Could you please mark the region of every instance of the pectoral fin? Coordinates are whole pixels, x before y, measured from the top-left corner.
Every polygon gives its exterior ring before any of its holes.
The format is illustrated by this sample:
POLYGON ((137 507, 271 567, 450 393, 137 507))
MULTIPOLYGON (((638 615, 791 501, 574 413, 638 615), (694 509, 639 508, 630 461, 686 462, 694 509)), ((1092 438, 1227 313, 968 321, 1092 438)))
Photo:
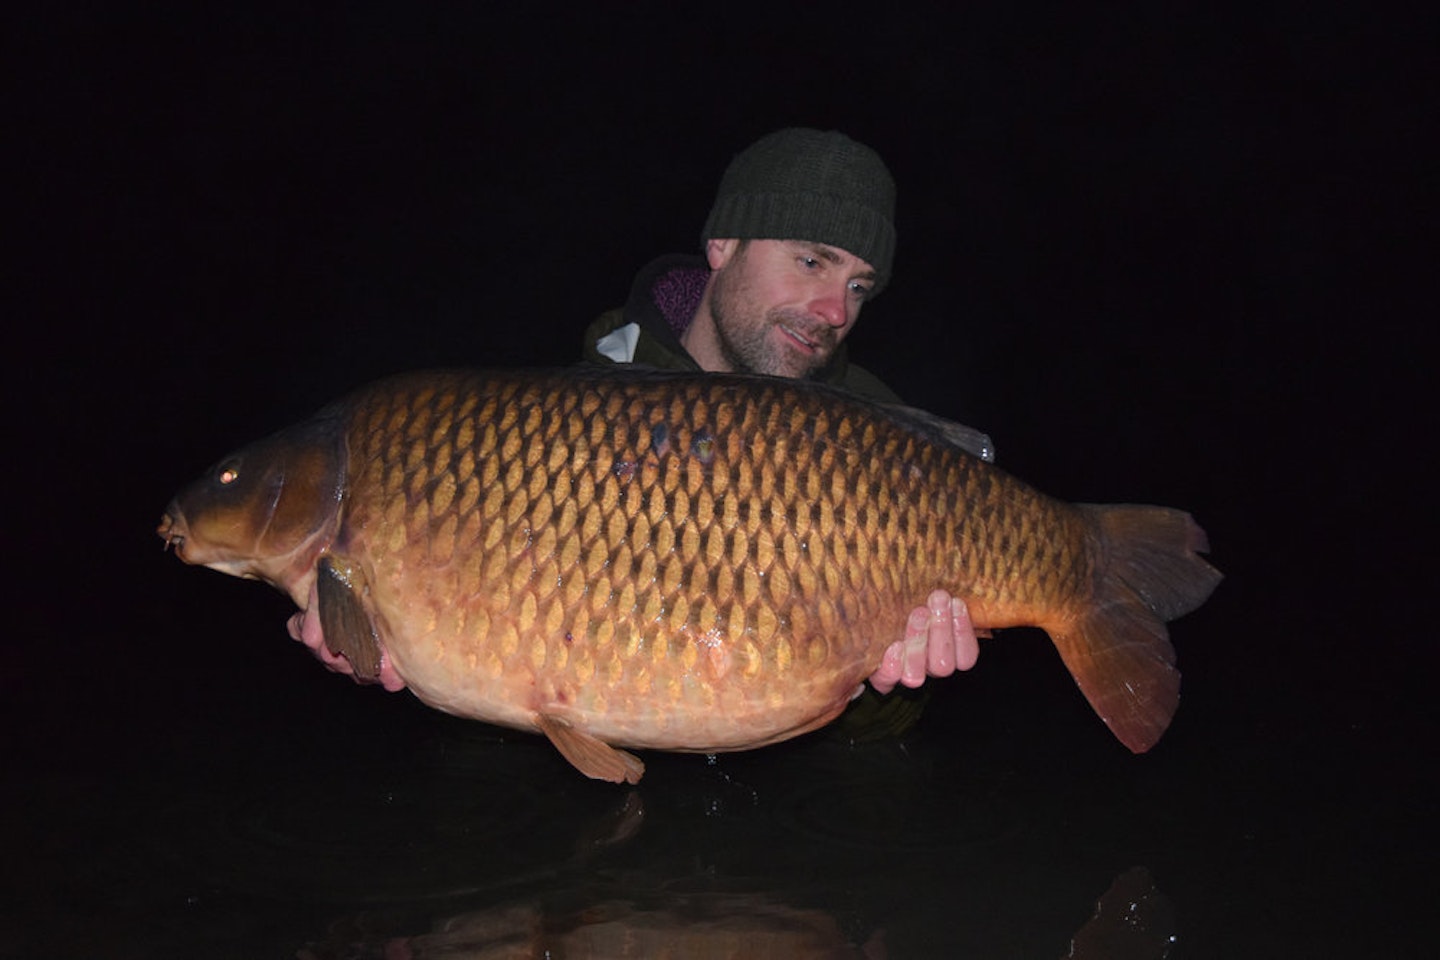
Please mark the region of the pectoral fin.
POLYGON ((359 599, 358 572, 340 573, 330 557, 321 558, 317 566, 317 591, 320 619, 326 647, 334 654, 344 656, 354 671, 356 679, 365 682, 377 682, 380 676, 381 648, 372 622, 359 599))
POLYGON ((638 783, 644 772, 644 763, 628 752, 614 748, 595 737, 574 727, 567 721, 553 715, 543 713, 536 716, 537 726, 566 759, 587 777, 618 783, 638 783))

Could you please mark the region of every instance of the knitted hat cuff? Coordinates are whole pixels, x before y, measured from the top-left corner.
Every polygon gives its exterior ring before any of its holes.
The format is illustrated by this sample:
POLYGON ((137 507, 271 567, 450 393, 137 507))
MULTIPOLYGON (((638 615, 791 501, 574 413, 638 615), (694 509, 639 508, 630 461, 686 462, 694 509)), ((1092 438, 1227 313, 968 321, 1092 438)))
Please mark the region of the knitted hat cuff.
POLYGON ((705 225, 704 238, 803 240, 838 247, 865 261, 876 270, 876 280, 871 294, 878 293, 888 280, 896 243, 896 235, 892 224, 869 207, 842 198, 815 193, 783 193, 738 194, 718 199, 705 225))

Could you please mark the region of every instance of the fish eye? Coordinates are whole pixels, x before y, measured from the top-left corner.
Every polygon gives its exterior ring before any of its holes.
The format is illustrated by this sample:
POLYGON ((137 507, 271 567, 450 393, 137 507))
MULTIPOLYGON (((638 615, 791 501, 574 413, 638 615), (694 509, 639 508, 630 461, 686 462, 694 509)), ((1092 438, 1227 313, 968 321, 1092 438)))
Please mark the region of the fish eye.
POLYGON ((240 479, 240 471, 238 466, 234 464, 227 464, 220 467, 217 473, 217 480, 222 485, 229 485, 240 479))

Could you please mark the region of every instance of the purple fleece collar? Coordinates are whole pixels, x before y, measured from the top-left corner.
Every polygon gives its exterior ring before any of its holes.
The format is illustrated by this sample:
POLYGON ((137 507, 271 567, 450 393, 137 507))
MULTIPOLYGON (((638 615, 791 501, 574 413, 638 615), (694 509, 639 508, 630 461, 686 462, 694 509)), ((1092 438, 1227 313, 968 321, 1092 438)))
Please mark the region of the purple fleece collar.
POLYGON ((710 273, 706 268, 685 267, 668 271, 657 280, 651 290, 653 302, 677 338, 681 336, 692 320, 701 300, 710 273))

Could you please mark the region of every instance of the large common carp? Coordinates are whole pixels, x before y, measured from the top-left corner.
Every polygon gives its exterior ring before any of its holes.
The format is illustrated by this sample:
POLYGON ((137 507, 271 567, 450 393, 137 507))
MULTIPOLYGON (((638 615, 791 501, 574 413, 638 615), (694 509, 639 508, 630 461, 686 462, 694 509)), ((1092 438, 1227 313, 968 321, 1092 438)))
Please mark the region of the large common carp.
POLYGON ((1164 623, 1202 604, 1221 577, 1197 552, 1207 550, 1204 534, 1186 513, 1160 507, 1072 505, 1048 497, 963 449, 954 425, 920 412, 868 402, 820 385, 787 379, 571 368, 557 371, 442 371, 403 375, 363 388, 308 420, 228 456, 171 502, 157 531, 184 561, 271 583, 304 608, 316 598, 330 656, 345 658, 358 679, 408 686, 422 701, 445 712, 545 734, 570 762, 590 777, 636 782, 644 766, 621 746, 714 753, 763 746, 815 729, 838 715, 902 630, 914 603, 938 586, 964 598, 977 629, 1037 625, 1049 634, 1085 696, 1119 739, 1137 753, 1154 745, 1178 704, 1179 677, 1164 623))

